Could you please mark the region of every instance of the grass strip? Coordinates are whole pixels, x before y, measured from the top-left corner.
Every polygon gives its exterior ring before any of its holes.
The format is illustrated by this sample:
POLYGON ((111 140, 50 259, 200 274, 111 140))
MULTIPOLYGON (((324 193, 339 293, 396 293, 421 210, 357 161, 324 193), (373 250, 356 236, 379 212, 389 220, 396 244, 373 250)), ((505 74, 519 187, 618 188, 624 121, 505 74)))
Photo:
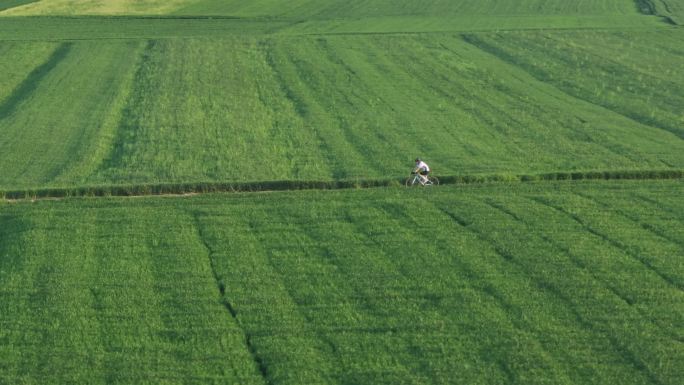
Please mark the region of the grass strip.
POLYGON ((20 41, 35 40, 41 41, 78 40, 134 39, 138 40, 172 38, 209 37, 224 37, 228 35, 265 34, 272 33, 281 28, 291 26, 292 22, 288 21, 257 19, 239 19, 227 17, 165 17, 149 16, 143 17, 109 16, 100 17, 96 16, 8 16, 1 17, 0 30, 0 40, 16 40, 20 41))
MULTIPOLYGON (((287 180, 240 182, 161 183, 156 184, 114 185, 29 189, 0 191, 0 199, 11 200, 36 199, 55 199, 71 197, 90 197, 176 195, 228 192, 249 192, 303 190, 325 190, 400 186, 405 178, 387 178, 383 179, 363 179, 328 181, 318 180, 287 180)), ((663 180, 684 178, 684 170, 671 169, 669 170, 628 170, 557 172, 536 174, 492 174, 470 175, 452 175, 438 176, 441 184, 513 183, 520 182, 587 180, 663 180)))

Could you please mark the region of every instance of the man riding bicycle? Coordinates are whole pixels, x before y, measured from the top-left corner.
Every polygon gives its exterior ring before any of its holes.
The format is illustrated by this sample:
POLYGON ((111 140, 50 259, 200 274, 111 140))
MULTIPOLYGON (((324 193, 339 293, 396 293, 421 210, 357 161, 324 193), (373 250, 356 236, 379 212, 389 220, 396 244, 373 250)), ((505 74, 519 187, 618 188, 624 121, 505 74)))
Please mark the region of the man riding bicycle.
POLYGON ((412 174, 417 174, 420 176, 421 180, 420 184, 424 185, 428 180, 428 176, 430 172, 430 167, 423 161, 419 158, 415 158, 415 166, 412 172, 412 174))

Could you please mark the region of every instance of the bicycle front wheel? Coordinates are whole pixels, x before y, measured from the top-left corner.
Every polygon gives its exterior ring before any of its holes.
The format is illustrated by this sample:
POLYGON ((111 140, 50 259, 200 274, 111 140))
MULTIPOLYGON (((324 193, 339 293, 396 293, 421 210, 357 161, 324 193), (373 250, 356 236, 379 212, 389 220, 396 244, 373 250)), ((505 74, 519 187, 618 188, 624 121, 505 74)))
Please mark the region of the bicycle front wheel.
POLYGON ((412 176, 413 177, 408 177, 405 181, 405 183, 404 183, 406 187, 411 187, 417 184, 416 179, 416 178, 412 176))

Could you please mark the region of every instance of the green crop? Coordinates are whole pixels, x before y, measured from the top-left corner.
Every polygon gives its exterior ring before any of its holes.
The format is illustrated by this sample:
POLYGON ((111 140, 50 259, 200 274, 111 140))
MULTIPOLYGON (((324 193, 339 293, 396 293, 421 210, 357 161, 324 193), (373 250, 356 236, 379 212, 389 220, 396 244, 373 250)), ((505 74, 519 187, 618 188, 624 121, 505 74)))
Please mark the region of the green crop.
POLYGON ((27 78, 31 77, 36 78, 42 76, 44 72, 48 71, 50 68, 44 64, 57 47, 58 44, 47 42, 25 43, 19 43, 5 42, 0 45, 0 62, 3 69, 3 74, 0 78, 0 116, 8 115, 15 108, 14 104, 18 103, 28 93, 32 91, 31 86, 35 85, 35 81, 27 78), (25 84, 23 89, 17 90, 18 86, 25 84), (13 99, 9 99, 11 95, 13 99))
MULTIPOLYGON (((7 161, 0 165, 0 184, 4 189, 49 186, 243 181, 363 179, 404 176, 414 156, 425 156, 441 175, 488 173, 538 173, 566 171, 683 168, 684 144, 676 139, 676 86, 683 82, 679 77, 643 76, 638 89, 632 90, 635 61, 629 54, 619 58, 623 75, 608 84, 623 84, 624 92, 615 99, 625 107, 607 111, 600 99, 594 104, 554 87, 552 83, 471 45, 472 36, 434 34, 401 36, 238 37, 215 39, 180 39, 102 42, 65 42, 9 96, 11 112, 0 118, 7 137, 0 147, 7 161), (674 87, 649 92, 655 105, 644 104, 631 110, 652 109, 664 125, 624 117, 632 103, 627 96, 638 92, 645 102, 650 95, 643 90, 665 82, 674 87)), ((660 39, 661 34, 642 33, 639 47, 658 39, 657 47, 675 46, 675 40, 660 39)), ((665 63, 676 62, 677 55, 662 48, 651 53, 665 63)), ((587 37, 602 36, 608 48, 617 34, 587 32, 587 37)), ((570 68, 542 67, 557 74, 580 70, 577 63, 570 68)), ((557 39, 577 39, 586 33, 554 33, 557 39)), ((568 86, 584 87, 587 82, 583 76, 568 86)), ((493 35, 480 34, 476 39, 486 39, 493 35)), ((31 50, 34 43, 26 43, 25 50, 31 50)), ((545 34, 535 38, 543 43, 545 34)), ((530 33, 515 33, 522 38, 530 33)))
POLYGON ((443 187, 431 191, 397 188, 354 191, 217 195, 191 198, 81 199, 0 206, 0 357, 0 377, 6 383, 251 383, 292 384, 310 383, 425 384, 458 382, 484 384, 504 381, 515 384, 555 383, 612 384, 678 384, 684 358, 677 342, 682 338, 684 276, 682 230, 681 182, 589 182, 443 187))
POLYGON ((197 384, 218 383, 263 384, 251 356, 244 345, 245 336, 232 317, 224 311, 202 244, 193 242, 197 235, 190 221, 185 229, 177 227, 179 217, 158 218, 154 208, 129 209, 126 215, 108 215, 108 209, 92 211, 73 210, 71 217, 57 207, 47 208, 37 215, 21 211, 0 214, 0 301, 2 329, 0 333, 0 382, 53 384, 74 383, 88 384, 103 383, 190 383, 197 384))
MULTIPOLYGON (((577 3, 561 1, 520 0, 503 2, 498 0, 475 1, 471 0, 452 1, 448 0, 431 0, 418 3, 408 0, 393 1, 383 0, 351 1, 333 0, 322 0, 316 1, 296 0, 285 3, 271 0, 260 0, 247 2, 236 0, 174 0, 170 1, 150 0, 114 0, 107 2, 98 2, 83 0, 55 0, 39 2, 31 1, 12 0, 3 2, 0 8, 6 15, 76 15, 99 14, 109 15, 116 14, 159 14, 212 15, 250 17, 284 17, 304 19, 320 19, 415 15, 422 16, 437 16, 467 14, 520 15, 571 14, 587 15, 604 14, 636 14, 637 8, 632 0, 605 0, 588 3, 583 2, 577 3)), ((656 1, 656 5, 642 9, 646 14, 669 10, 663 2, 656 1)), ((667 3, 676 5, 676 1, 668 0, 667 3)))
POLYGON ((668 131, 684 139, 684 113, 680 107, 684 102, 684 95, 678 91, 684 82, 684 74, 677 70, 682 57, 682 51, 674 47, 684 36, 679 30, 646 32, 637 34, 621 33, 589 33, 560 35, 543 33, 497 34, 468 35, 468 40, 499 57, 520 66, 540 80, 554 85, 571 95, 604 107, 646 125, 668 131))
MULTIPOLYGON (((76 170, 82 172, 93 166, 93 158, 102 152, 100 146, 111 147, 108 143, 116 131, 120 113, 123 108, 121 99, 125 90, 126 80, 135 68, 136 57, 141 45, 137 42, 118 42, 102 45, 96 42, 85 42, 79 43, 63 42, 57 47, 46 61, 31 72, 0 105, 0 124, 3 133, 0 145, 3 161, 0 166, 0 185, 33 185, 53 182, 76 170)), ((35 44, 24 44, 24 49, 31 50, 35 44)), ((30 63, 30 55, 23 63, 30 63)))
POLYGON ((667 21, 673 24, 677 24, 681 25, 684 20, 684 1, 680 0, 642 0, 637 2, 642 6, 642 12, 649 14, 660 15, 666 18, 667 21))
POLYGON ((422 0, 200 0, 24 1, 0 1, 0 384, 576 384, 679 385, 684 371, 684 181, 684 91, 681 0, 422 0), (442 185, 407 189, 402 185, 417 155, 427 160, 442 185))
MULTIPOLYGON (((291 20, 295 22, 292 26, 283 29, 283 33, 343 33, 424 32, 544 28, 576 28, 591 27, 614 28, 632 28, 644 26, 654 26, 661 20, 637 14, 639 10, 633 0, 609 0, 585 2, 517 0, 513 1, 432 0, 426 1, 397 0, 345 1, 340 0, 312 1, 298 0, 285 3, 271 0, 249 1, 232 1, 200 0, 179 9, 174 13, 182 15, 226 15, 244 18, 272 18, 278 20, 291 20)), ((642 10, 648 15, 663 15, 667 12, 659 10, 642 10)))
POLYGON ((456 1, 450 0, 429 0, 419 3, 409 0, 372 0, 360 1, 327 0, 319 1, 295 0, 285 4, 271 0, 259 0, 247 2, 236 0, 201 0, 193 2, 178 12, 184 14, 214 14, 247 17, 286 17, 306 19, 329 19, 416 15, 421 16, 450 16, 466 14, 516 15, 575 14, 634 14, 638 11, 631 0, 605 0, 593 2, 568 2, 560 0, 549 1, 527 0, 500 1, 496 0, 485 0, 481 1, 467 0, 456 1))

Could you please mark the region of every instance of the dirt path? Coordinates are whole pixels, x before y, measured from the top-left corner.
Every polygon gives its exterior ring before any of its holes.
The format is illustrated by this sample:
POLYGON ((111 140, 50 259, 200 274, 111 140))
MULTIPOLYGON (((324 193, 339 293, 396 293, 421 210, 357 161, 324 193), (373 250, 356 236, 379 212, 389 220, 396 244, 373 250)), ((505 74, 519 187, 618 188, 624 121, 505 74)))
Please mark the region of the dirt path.
MULTIPOLYGON (((133 198, 158 197, 181 198, 213 193, 268 193, 280 191, 315 190, 357 189, 383 187, 403 187, 404 177, 395 179, 379 179, 332 181, 279 181, 210 183, 113 186, 84 187, 26 190, 0 191, 0 199, 9 203, 47 201, 57 201, 71 198, 84 197, 99 198, 116 197, 133 198)), ((438 175, 441 185, 455 184, 512 183, 566 181, 611 180, 663 180, 684 179, 684 170, 670 169, 666 170, 630 170, 546 173, 540 174, 442 175, 438 175)), ((419 186, 411 188, 440 188, 437 186, 423 187, 419 186)))

